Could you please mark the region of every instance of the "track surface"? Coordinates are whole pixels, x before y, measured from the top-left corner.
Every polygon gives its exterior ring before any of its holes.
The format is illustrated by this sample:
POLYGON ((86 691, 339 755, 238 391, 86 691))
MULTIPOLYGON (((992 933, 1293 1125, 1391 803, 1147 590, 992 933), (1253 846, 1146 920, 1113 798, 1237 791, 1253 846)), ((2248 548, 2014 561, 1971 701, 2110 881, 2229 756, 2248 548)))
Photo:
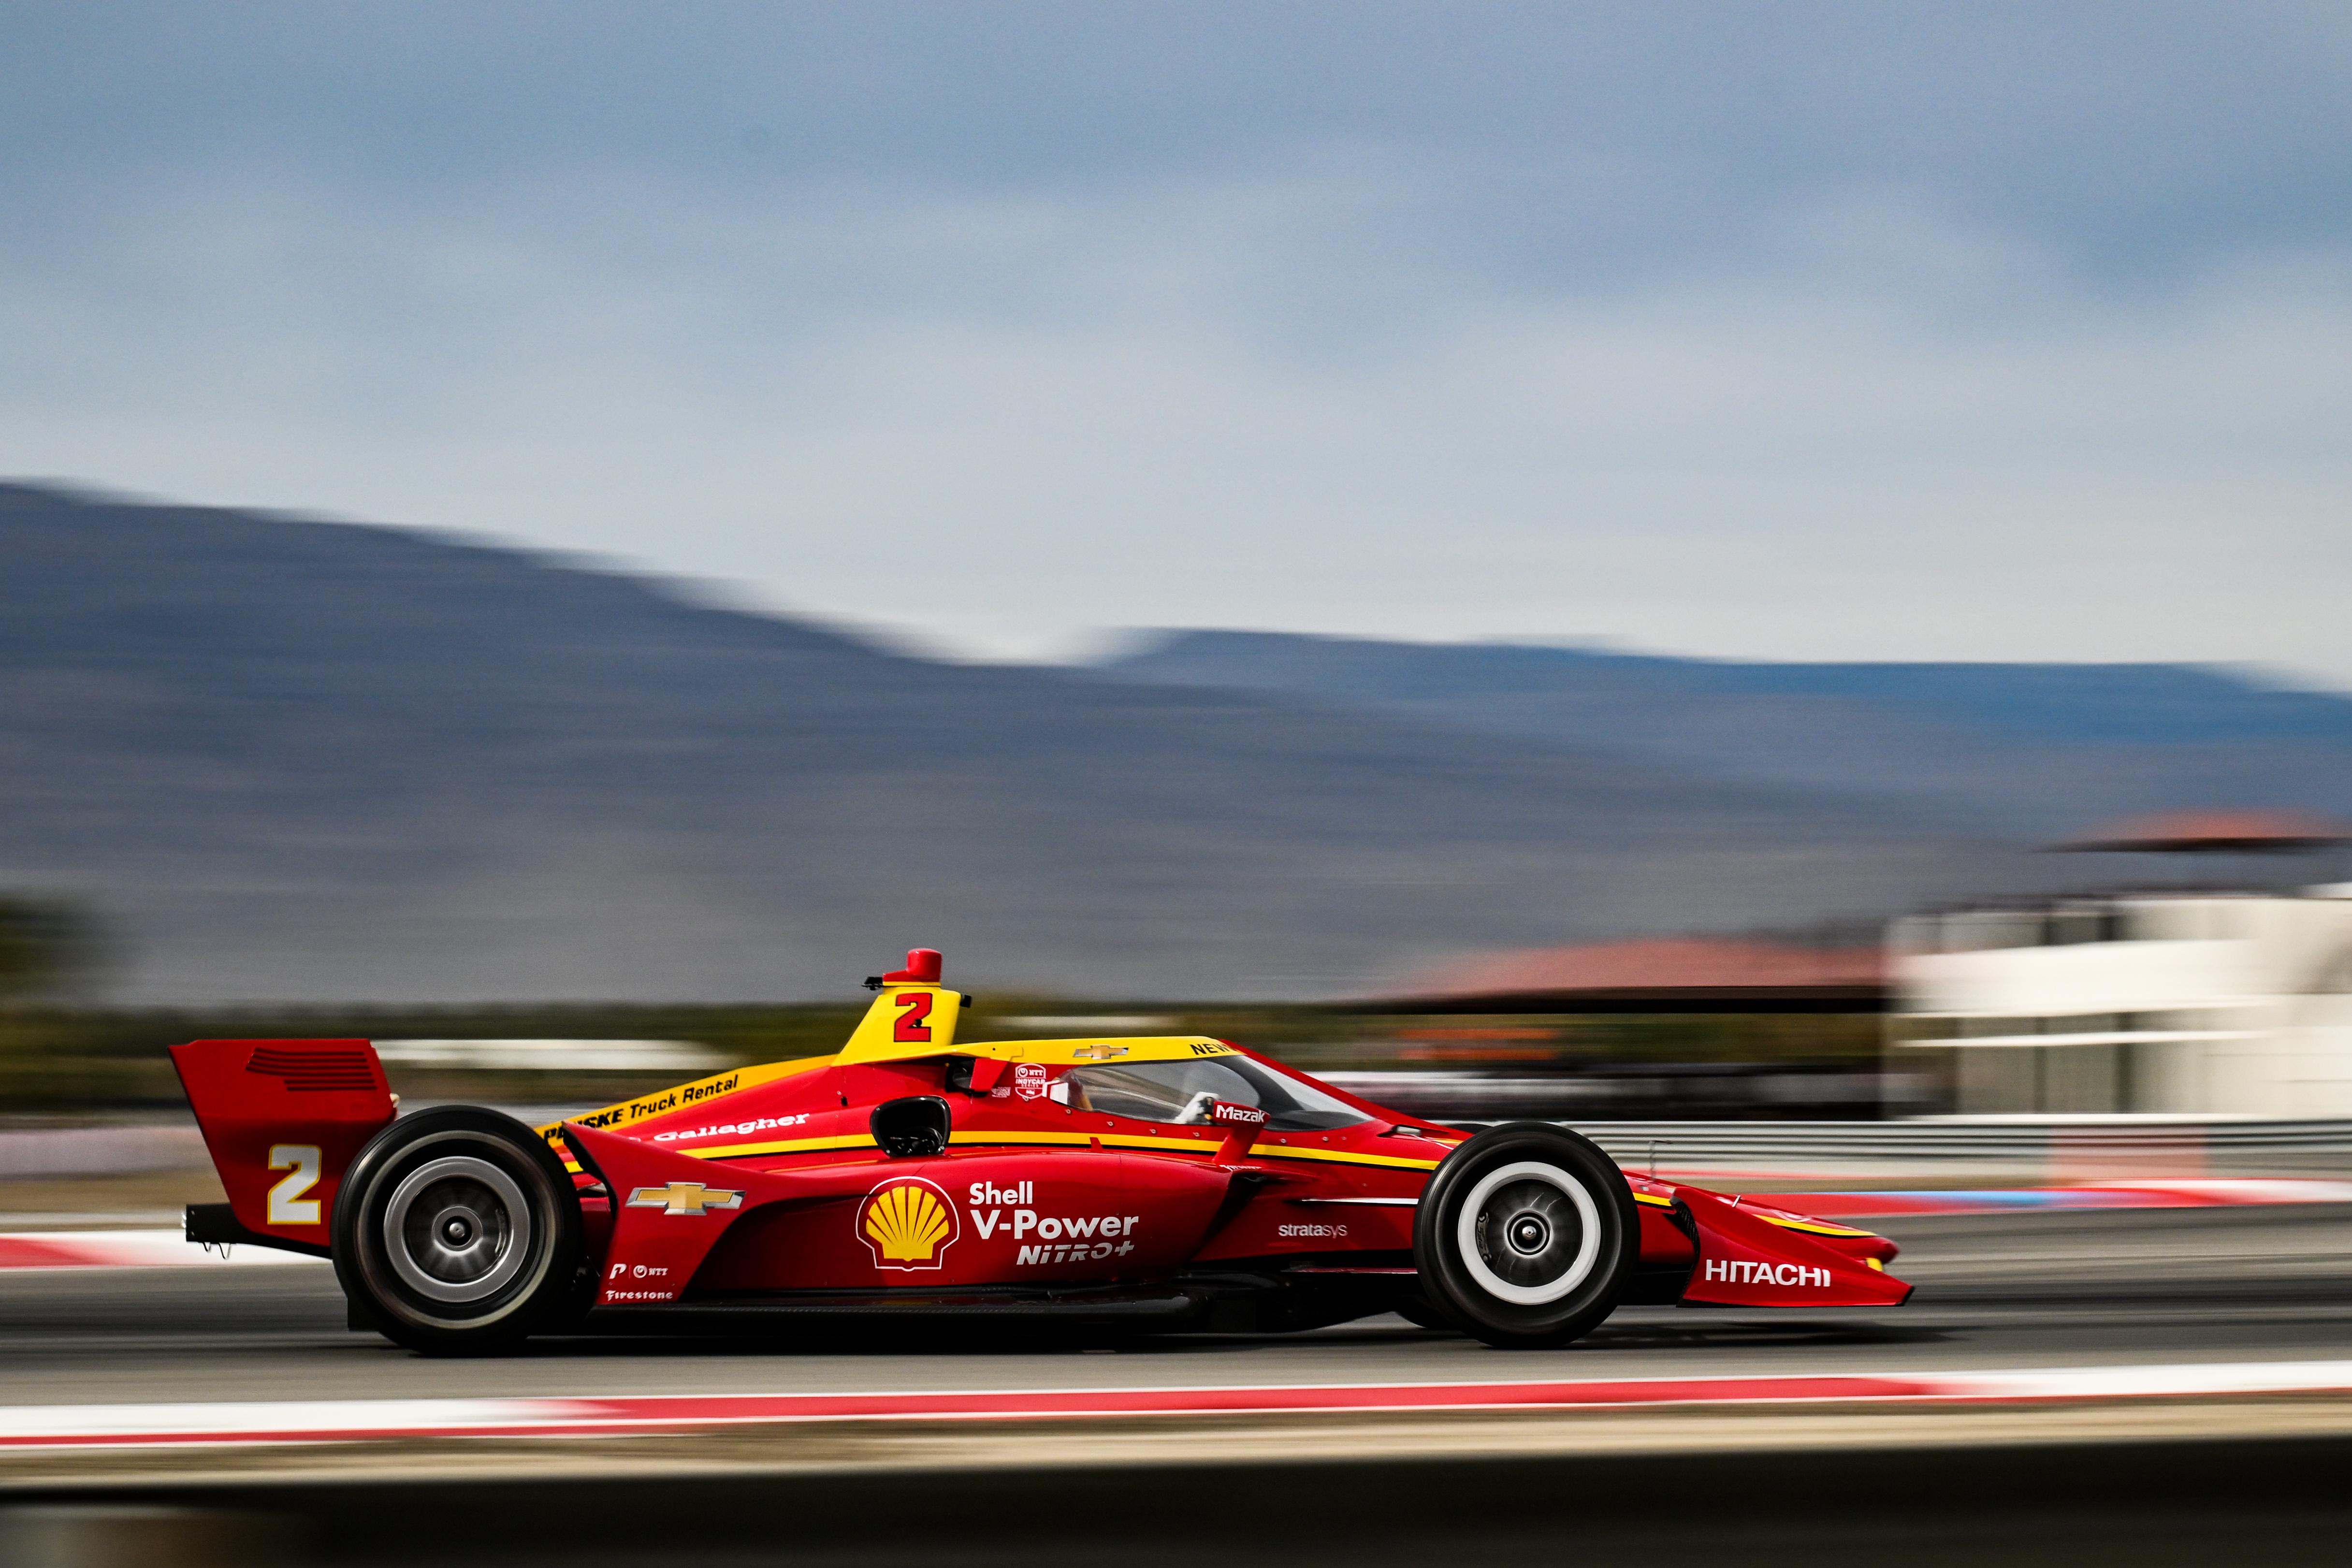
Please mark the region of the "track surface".
POLYGON ((1672 1376, 2341 1357, 2352 1352, 2352 1206, 1913 1217, 1882 1226, 1906 1247, 1895 1271, 1920 1287, 1911 1305, 1891 1312, 1627 1310, 1583 1343, 1559 1352, 1507 1353, 1386 1318, 1298 1336, 1174 1336, 1106 1352, 1003 1338, 983 1322, 892 1346, 798 1333, 792 1340, 604 1334, 536 1343, 521 1355, 485 1362, 426 1361, 342 1327, 342 1300, 325 1268, 18 1272, 0 1277, 0 1383, 10 1404, 622 1393, 845 1391, 1672 1376))

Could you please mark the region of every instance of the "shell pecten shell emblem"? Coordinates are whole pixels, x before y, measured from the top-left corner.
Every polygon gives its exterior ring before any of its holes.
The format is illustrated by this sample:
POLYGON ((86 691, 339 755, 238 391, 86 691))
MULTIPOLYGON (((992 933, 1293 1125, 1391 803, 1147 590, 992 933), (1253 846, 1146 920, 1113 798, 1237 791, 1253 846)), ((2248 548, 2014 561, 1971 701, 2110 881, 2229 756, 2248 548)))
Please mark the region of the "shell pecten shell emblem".
POLYGON ((941 1268, 945 1252, 960 1237, 961 1222, 951 1199, 940 1187, 922 1178, 902 1177, 885 1182, 874 1188, 858 1209, 860 1235, 874 1254, 877 1267, 886 1269, 936 1269, 941 1268))

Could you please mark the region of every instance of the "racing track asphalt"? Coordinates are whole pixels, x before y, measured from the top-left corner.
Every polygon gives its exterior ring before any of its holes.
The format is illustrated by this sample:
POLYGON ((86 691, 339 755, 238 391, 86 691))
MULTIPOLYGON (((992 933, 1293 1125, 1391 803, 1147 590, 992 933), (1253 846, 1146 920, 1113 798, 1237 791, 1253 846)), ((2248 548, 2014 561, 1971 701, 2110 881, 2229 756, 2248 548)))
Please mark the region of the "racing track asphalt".
POLYGON ((20 1271, 0 1275, 0 1385, 7 1404, 645 1393, 856 1391, 1673 1376, 2340 1358, 2352 1353, 2352 1205, 1910 1217, 1879 1225, 1906 1248, 1895 1271, 1920 1288, 1909 1307, 1885 1312, 1626 1310, 1581 1344, 1557 1352, 1506 1353, 1388 1317, 1301 1335, 1160 1337, 1107 1351, 1003 1337, 984 1324, 923 1331, 921 1342, 886 1345, 796 1331, 792 1338, 596 1334, 535 1343, 523 1354, 487 1361, 428 1361, 343 1328, 341 1300, 326 1268, 20 1271))

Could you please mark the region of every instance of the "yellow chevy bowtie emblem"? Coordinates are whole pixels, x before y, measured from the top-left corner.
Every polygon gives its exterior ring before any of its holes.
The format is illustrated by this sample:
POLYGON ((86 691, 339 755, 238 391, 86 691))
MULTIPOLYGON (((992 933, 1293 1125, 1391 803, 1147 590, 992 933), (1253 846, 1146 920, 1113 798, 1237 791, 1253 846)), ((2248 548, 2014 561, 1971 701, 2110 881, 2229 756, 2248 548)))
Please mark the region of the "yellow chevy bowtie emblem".
POLYGON ((659 1208, 673 1215, 699 1215, 709 1210, 737 1208, 744 1196, 740 1191, 709 1188, 698 1182, 672 1182, 663 1185, 635 1188, 625 1205, 631 1208, 646 1207, 659 1208))

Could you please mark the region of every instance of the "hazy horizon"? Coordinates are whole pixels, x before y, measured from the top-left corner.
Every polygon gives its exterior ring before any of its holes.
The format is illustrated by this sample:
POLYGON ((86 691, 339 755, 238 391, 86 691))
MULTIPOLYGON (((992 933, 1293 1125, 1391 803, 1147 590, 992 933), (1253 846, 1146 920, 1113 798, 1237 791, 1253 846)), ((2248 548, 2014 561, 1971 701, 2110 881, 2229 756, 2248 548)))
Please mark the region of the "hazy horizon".
POLYGON ((1763 659, 2178 660, 2251 665, 2352 684, 2352 22, 2327 6, 1762 5, 1140 7, 415 7, 391 14, 119 5, 1 18, 0 470, 142 496, 456 531, 709 582, 761 606, 885 632, 965 658, 1066 658, 1112 627, 1199 625, 1450 642, 1527 637, 1763 659))

